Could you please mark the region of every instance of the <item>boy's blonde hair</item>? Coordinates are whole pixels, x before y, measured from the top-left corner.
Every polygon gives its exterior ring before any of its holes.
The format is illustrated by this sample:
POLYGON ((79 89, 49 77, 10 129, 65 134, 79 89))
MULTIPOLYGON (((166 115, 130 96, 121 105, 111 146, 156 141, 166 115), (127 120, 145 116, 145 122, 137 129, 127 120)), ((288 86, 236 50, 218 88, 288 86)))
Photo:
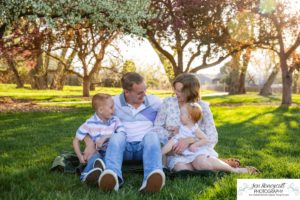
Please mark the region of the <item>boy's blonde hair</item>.
POLYGON ((94 95, 92 99, 92 106, 94 110, 96 110, 101 106, 105 105, 107 100, 111 98, 111 95, 103 93, 98 93, 94 95))
POLYGON ((186 106, 188 113, 195 124, 196 123, 203 117, 202 109, 201 106, 197 103, 187 103, 186 106))

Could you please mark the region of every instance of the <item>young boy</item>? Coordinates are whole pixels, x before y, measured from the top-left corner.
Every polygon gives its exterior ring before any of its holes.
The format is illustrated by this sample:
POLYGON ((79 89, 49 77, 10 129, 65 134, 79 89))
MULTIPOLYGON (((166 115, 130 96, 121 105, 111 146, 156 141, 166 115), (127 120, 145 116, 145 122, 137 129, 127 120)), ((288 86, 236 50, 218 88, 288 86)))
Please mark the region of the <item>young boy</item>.
MULTIPOLYGON (((113 116, 114 112, 114 102, 111 96, 107 94, 99 93, 94 95, 92 99, 92 106, 96 113, 91 117, 83 124, 79 128, 73 141, 73 147, 75 152, 81 163, 87 163, 87 164, 80 176, 80 180, 87 183, 89 185, 96 185, 101 172, 105 169, 105 165, 103 161, 105 154, 109 138, 116 132, 125 132, 124 128, 119 119, 115 116, 113 116), (89 137, 93 140, 96 151, 91 157, 87 157, 81 152, 80 147, 80 142, 87 137, 89 137)), ((87 149, 84 150, 87 151, 87 149)))

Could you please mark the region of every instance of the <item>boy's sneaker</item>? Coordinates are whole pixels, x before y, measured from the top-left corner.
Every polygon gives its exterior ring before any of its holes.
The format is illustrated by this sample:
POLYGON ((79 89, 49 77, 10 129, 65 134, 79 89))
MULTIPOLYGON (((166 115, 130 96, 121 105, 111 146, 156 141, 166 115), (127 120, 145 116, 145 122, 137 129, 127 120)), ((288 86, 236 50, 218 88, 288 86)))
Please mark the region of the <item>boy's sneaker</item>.
POLYGON ((98 182, 98 186, 101 190, 105 191, 109 191, 113 190, 118 191, 119 187, 118 178, 116 174, 111 170, 108 169, 108 170, 103 171, 99 178, 98 182))
POLYGON ((98 158, 94 161, 93 168, 99 168, 103 171, 104 171, 106 167, 104 162, 102 162, 104 161, 99 158, 98 158))
POLYGON ((152 171, 148 176, 146 180, 147 181, 144 181, 139 191, 144 192, 158 192, 164 187, 165 183, 165 175, 163 171, 159 169, 152 171))
POLYGON ((103 171, 99 168, 94 168, 85 175, 82 180, 84 182, 88 185, 93 186, 97 185, 98 180, 102 172, 103 171))

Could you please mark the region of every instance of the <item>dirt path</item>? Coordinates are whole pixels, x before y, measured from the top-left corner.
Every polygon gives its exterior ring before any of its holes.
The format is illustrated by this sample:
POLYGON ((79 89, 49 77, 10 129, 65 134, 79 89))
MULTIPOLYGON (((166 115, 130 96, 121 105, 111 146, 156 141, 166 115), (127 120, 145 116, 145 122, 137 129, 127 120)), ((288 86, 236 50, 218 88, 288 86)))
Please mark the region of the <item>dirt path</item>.
POLYGON ((63 107, 55 106, 42 106, 36 103, 34 103, 30 100, 26 100, 22 99, 23 100, 17 99, 13 99, 9 97, 0 97, 0 113, 3 112, 57 112, 68 111, 72 109, 72 108, 63 107))

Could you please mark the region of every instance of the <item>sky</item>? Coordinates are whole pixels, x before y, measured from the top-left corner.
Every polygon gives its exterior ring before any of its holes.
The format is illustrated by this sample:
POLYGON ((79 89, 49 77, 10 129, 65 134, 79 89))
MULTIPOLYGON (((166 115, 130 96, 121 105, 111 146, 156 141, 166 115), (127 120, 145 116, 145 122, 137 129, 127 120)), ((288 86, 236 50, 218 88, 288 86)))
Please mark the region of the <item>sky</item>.
MULTIPOLYGON (((126 42, 120 42, 120 46, 121 52, 124 57, 125 60, 130 59, 128 60, 133 60, 136 64, 136 65, 141 67, 144 66, 156 66, 160 67, 163 72, 164 70, 157 55, 148 41, 144 39, 138 40, 138 42, 136 38, 134 39, 129 36, 125 36, 122 40, 126 42)), ((228 62, 230 60, 229 59, 216 66, 205 69, 198 71, 198 73, 205 74, 218 74, 220 71, 220 67, 222 67, 224 63, 228 62)), ((300 1, 298 0, 284 0, 289 2, 290 6, 292 12, 300 11, 300 1)), ((263 8, 267 10, 272 10, 271 6, 275 4, 275 0, 261 0, 261 8, 263 8)), ((254 67, 250 66, 250 69, 254 67)))
MULTIPOLYGON (((133 60, 137 66, 156 66, 160 67, 162 71, 164 71, 163 67, 160 61, 158 56, 147 39, 140 40, 134 39, 129 36, 125 36, 125 37, 121 39, 125 41, 126 42, 120 42, 118 43, 121 50, 121 52, 125 60, 133 60)), ((219 70, 222 65, 222 64, 217 66, 206 69, 201 70, 198 72, 205 74, 215 74, 219 73, 219 70)))

